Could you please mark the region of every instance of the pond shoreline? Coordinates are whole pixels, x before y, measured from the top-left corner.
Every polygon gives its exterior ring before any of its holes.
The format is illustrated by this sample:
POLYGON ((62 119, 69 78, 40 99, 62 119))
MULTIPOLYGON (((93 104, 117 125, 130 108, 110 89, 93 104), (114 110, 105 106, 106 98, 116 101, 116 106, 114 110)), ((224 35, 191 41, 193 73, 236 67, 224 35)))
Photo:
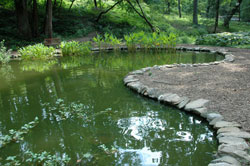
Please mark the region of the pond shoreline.
POLYGON ((250 131, 250 84, 248 84, 250 68, 250 50, 233 48, 186 45, 179 45, 176 50, 205 51, 219 53, 225 55, 225 61, 214 62, 203 64, 179 64, 148 67, 143 69, 131 72, 124 78, 124 83, 130 88, 147 97, 159 100, 161 103, 173 105, 185 111, 199 115, 207 120, 217 131, 217 137, 219 144, 217 155, 217 159, 210 162, 209 166, 230 165, 250 165, 250 159, 249 149, 250 131))

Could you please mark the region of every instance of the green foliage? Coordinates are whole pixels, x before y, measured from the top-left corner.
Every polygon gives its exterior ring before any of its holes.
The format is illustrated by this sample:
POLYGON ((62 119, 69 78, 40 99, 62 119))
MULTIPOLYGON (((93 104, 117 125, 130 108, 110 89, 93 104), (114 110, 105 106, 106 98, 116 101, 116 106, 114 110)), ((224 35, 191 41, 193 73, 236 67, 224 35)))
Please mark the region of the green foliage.
POLYGON ((0 63, 3 63, 4 64, 9 62, 10 60, 11 54, 11 50, 7 50, 7 49, 4 45, 4 40, 0 42, 0 63))
POLYGON ((37 116, 34 120, 34 121, 29 122, 29 123, 24 125, 24 126, 20 127, 22 128, 18 130, 11 129, 10 131, 9 129, 9 135, 4 135, 0 136, 0 149, 4 147, 8 144, 12 142, 19 142, 23 140, 24 139, 24 135, 26 134, 39 123, 39 120, 37 116))
POLYGON ((155 49, 165 48, 174 49, 176 45, 176 35, 172 33, 168 34, 164 33, 159 33, 161 34, 155 33, 157 32, 145 34, 144 32, 140 32, 138 33, 133 33, 129 35, 125 35, 124 37, 128 50, 135 50, 137 45, 140 45, 141 48, 149 49, 154 48, 152 49, 157 48, 155 49))
POLYGON ((102 45, 104 42, 103 37, 102 39, 101 35, 97 34, 97 36, 93 38, 93 40, 97 45, 99 49, 100 51, 102 46, 102 45))
POLYGON ((18 159, 17 156, 10 156, 6 158, 6 163, 2 165, 5 166, 13 166, 28 165, 32 165, 51 166, 67 166, 71 159, 67 154, 63 154, 62 157, 57 155, 57 154, 52 155, 48 152, 44 151, 40 153, 35 153, 31 151, 26 151, 24 156, 22 160, 18 159))
POLYGON ((48 152, 44 151, 40 153, 34 153, 30 151, 26 151, 28 152, 25 152, 26 158, 25 162, 28 164, 36 165, 49 166, 64 166, 68 164, 70 162, 71 158, 66 154, 62 155, 62 157, 55 154, 56 155, 52 155, 48 152))
POLYGON ((43 44, 39 43, 39 44, 27 46, 22 48, 18 50, 18 52, 21 56, 22 59, 27 59, 31 60, 36 59, 50 59, 54 56, 55 48, 51 47, 44 46, 43 44))
POLYGON ((202 36, 196 40, 196 44, 205 45, 225 46, 245 45, 249 45, 250 43, 250 32, 246 33, 248 32, 242 33, 244 32, 232 33, 228 33, 224 32, 226 33, 211 34, 202 36))
POLYGON ((90 42, 80 42, 82 43, 75 41, 72 41, 68 42, 62 42, 60 46, 63 56, 80 55, 87 55, 91 54, 91 46, 90 42))

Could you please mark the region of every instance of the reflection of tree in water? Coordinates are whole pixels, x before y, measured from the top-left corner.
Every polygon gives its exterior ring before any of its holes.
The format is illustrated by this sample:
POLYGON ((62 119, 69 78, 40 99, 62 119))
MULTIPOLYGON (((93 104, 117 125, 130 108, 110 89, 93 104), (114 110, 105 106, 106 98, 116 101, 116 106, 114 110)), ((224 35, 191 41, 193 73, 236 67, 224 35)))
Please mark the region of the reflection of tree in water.
POLYGON ((0 66, 0 79, 3 80, 4 80, 9 83, 11 81, 14 79, 15 79, 14 73, 11 66, 7 64, 3 64, 5 65, 0 66))

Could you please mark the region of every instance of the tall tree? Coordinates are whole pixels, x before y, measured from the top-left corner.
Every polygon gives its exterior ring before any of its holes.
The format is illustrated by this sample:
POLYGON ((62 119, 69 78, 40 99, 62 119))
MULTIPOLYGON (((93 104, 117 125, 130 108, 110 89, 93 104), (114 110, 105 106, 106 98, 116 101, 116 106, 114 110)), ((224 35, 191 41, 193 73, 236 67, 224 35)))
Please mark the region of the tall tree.
POLYGON ((30 25, 28 16, 27 1, 28 0, 17 0, 13 1, 15 2, 15 9, 16 13, 17 21, 18 30, 20 35, 26 38, 31 38, 32 34, 30 25))
POLYGON ((223 23, 224 27, 229 28, 229 24, 231 19, 236 12, 236 10, 237 12, 242 2, 242 0, 237 0, 237 2, 233 8, 231 8, 233 9, 229 11, 226 16, 224 20, 224 25, 223 23))
POLYGON ((45 29, 45 35, 49 36, 48 37, 48 38, 52 38, 53 36, 52 21, 52 0, 47 0, 46 9, 46 14, 45 29))
POLYGON ((97 2, 98 1, 94 0, 94 3, 96 10, 98 6, 97 7, 97 2))
POLYGON ((39 34, 38 29, 38 15, 37 4, 37 0, 33 0, 33 4, 32 19, 33 20, 32 23, 33 24, 32 27, 33 37, 38 37, 39 34))
POLYGON ((198 0, 193 0, 193 24, 198 25, 198 0))
POLYGON ((215 21, 214 32, 215 34, 218 26, 219 12, 220 4, 220 0, 216 0, 216 12, 215 21))
POLYGON ((181 0, 178 0, 178 8, 179 18, 183 17, 182 16, 181 11, 181 0))

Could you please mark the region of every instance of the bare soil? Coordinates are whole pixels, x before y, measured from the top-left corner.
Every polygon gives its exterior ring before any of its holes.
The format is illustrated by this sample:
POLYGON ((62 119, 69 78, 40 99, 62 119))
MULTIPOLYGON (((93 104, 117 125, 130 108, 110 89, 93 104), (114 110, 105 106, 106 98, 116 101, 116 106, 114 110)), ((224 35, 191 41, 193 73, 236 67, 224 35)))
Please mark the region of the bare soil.
MULTIPOLYGON (((250 49, 244 49, 230 48, 226 47, 225 49, 235 55, 235 61, 232 63, 224 63, 216 65, 193 67, 180 67, 159 69, 155 69, 150 71, 152 74, 139 75, 140 82, 149 87, 162 89, 161 90, 166 93, 175 93, 181 96, 186 96, 193 100, 201 98, 210 100, 208 107, 211 111, 219 112, 224 116, 226 121, 234 121, 239 122, 242 126, 243 130, 250 132, 250 49)), ((215 50, 222 49, 222 47, 209 47, 199 46, 199 47, 210 48, 215 50)), ((197 47, 192 45, 182 45, 186 47, 197 47)))

